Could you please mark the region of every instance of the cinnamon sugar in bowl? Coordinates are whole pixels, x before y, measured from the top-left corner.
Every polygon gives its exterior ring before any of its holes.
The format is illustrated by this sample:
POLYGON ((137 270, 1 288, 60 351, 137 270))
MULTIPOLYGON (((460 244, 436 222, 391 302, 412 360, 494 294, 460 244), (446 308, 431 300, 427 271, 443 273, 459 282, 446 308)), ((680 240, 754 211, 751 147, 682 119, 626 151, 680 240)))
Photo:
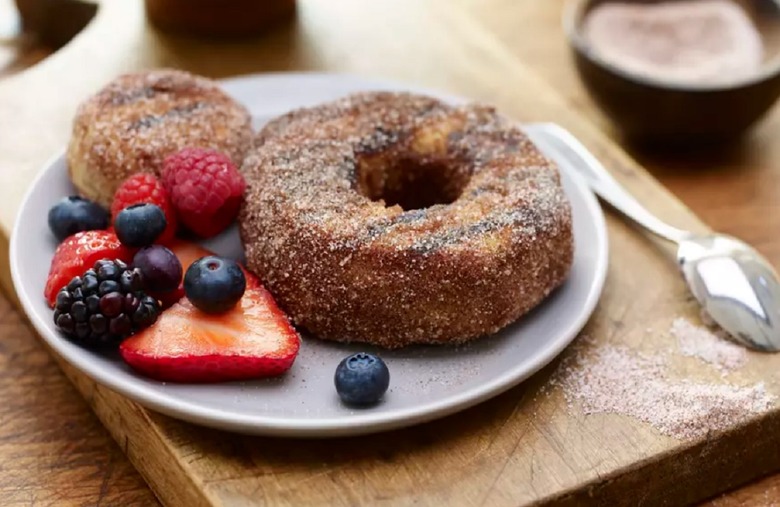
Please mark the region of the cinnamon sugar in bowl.
POLYGON ((730 139, 743 133, 770 109, 780 95, 780 5, 774 0, 569 0, 564 13, 564 26, 581 80, 594 100, 615 125, 630 139, 678 144, 730 139))

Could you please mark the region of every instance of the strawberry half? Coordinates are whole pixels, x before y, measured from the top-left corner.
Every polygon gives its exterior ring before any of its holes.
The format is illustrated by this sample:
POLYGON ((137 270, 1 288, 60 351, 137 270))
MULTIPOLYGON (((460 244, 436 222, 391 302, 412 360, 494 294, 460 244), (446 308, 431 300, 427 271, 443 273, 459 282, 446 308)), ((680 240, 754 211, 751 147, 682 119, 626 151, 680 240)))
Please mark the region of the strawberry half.
POLYGON ((87 231, 75 234, 67 238, 57 247, 52 262, 44 291, 44 295, 52 308, 55 304, 57 293, 75 277, 80 276, 98 261, 104 258, 114 260, 118 259, 128 263, 132 261, 134 251, 122 245, 114 233, 107 231, 87 231))
POLYGON ((120 347, 121 356, 130 366, 143 375, 162 381, 199 383, 253 379, 281 375, 291 367, 300 347, 300 337, 276 304, 271 295, 252 275, 247 275, 253 278, 239 303, 231 310, 222 314, 212 315, 199 311, 185 297, 163 313, 154 325, 124 341, 120 347))

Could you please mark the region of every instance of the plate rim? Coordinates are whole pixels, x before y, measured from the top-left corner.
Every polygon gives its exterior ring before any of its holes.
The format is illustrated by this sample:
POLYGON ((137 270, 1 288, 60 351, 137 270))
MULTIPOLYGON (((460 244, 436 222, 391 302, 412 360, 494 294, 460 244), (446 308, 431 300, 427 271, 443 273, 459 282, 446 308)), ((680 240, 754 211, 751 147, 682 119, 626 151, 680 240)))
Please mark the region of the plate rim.
MULTIPOLYGON (((248 434, 291 437, 322 438, 368 434, 409 426, 440 418, 474 406, 498 395, 518 385, 539 371, 553 360, 573 341, 590 318, 598 303, 606 280, 609 256, 607 231, 605 217, 597 199, 581 178, 567 170, 566 175, 571 179, 582 197, 596 231, 595 242, 600 253, 593 263, 593 280, 578 314, 558 336, 554 346, 547 348, 530 363, 524 363, 521 374, 515 369, 509 369, 491 381, 482 383, 466 391, 447 396, 423 406, 414 406, 389 412, 371 412, 355 413, 347 419, 312 419, 242 414, 204 407, 176 397, 159 393, 142 384, 128 382, 89 364, 85 365, 60 346, 62 339, 56 335, 36 312, 19 274, 20 234, 23 211, 30 206, 31 198, 41 181, 58 161, 66 155, 64 147, 46 161, 26 190, 15 218, 9 246, 11 273, 14 287, 25 314, 51 350, 63 360, 89 377, 92 381, 131 399, 149 409, 182 420, 214 428, 248 434)), ((466 98, 397 81, 362 77, 350 74, 311 72, 281 72, 245 75, 219 81, 220 85, 260 79, 330 79, 355 81, 370 85, 420 91, 447 100, 451 98, 462 101, 466 98)))

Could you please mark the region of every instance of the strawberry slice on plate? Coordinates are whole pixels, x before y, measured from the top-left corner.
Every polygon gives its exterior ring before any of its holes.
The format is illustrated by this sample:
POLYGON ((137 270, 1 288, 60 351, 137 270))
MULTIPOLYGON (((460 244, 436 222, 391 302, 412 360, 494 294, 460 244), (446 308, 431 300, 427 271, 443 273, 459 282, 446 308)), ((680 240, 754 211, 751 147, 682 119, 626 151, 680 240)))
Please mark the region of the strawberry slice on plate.
POLYGON ((92 230, 75 234, 65 239, 56 250, 51 265, 44 292, 44 296, 53 308, 58 292, 76 276, 80 276, 98 261, 104 258, 114 260, 118 259, 128 263, 132 260, 134 251, 122 245, 113 232, 92 230))
POLYGON ((291 368, 300 347, 300 337, 276 304, 271 294, 255 279, 248 287, 239 303, 226 313, 215 315, 200 312, 185 297, 163 313, 154 325, 124 341, 120 347, 121 356, 130 366, 143 375, 162 381, 200 383, 255 379, 280 375, 291 368))

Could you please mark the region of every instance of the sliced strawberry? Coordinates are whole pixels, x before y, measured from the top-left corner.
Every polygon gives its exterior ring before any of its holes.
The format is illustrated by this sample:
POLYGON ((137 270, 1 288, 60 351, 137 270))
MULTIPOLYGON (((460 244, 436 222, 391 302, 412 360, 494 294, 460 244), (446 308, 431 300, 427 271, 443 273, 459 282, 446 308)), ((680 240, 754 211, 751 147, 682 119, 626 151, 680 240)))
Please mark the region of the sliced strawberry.
POLYGON ((129 263, 133 257, 133 251, 122 245, 114 233, 107 231, 88 231, 75 234, 67 238, 58 246, 53 257, 44 293, 45 298, 53 308, 57 294, 61 288, 68 284, 72 278, 81 275, 97 261, 105 258, 114 260, 118 259, 129 263))
POLYGON ((253 379, 281 375, 292 366, 300 346, 300 338, 271 296, 252 275, 247 275, 253 278, 240 302, 231 310, 223 314, 213 315, 200 312, 185 297, 163 313, 154 325, 124 341, 120 347, 121 356, 133 368, 143 375, 162 381, 198 383, 253 379))

